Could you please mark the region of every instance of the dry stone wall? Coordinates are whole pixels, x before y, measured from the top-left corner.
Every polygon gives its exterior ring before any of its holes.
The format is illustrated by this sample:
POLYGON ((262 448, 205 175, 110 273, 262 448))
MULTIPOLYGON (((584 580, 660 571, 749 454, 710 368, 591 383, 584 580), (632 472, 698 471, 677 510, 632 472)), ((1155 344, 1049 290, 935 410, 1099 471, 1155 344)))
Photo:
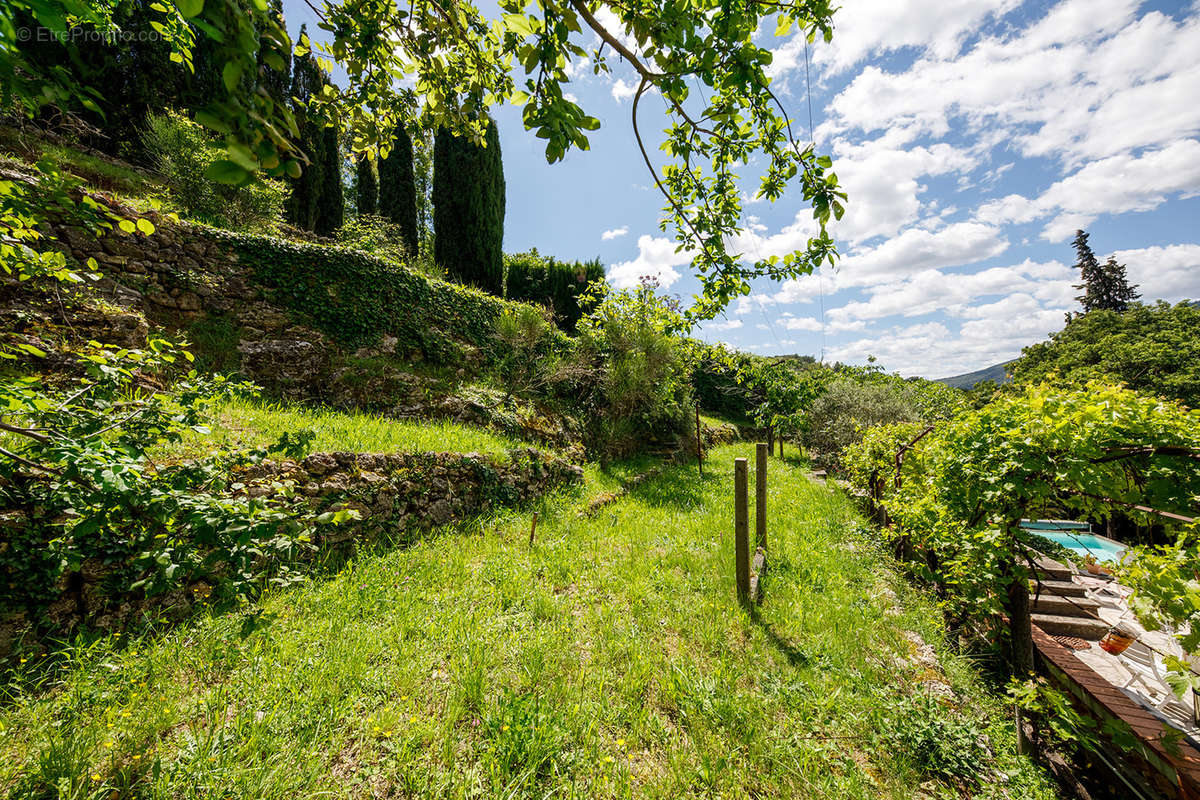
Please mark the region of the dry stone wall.
MULTIPOLYGON (((472 453, 316 453, 298 461, 262 462, 239 476, 243 493, 258 497, 278 491, 279 484, 293 486, 309 507, 318 512, 352 509, 359 513, 358 521, 336 526, 321 526, 311 550, 302 551, 302 558, 320 562, 350 558, 359 544, 380 542, 402 545, 433 529, 500 507, 518 507, 551 491, 581 483, 582 470, 560 458, 531 449, 518 449, 501 458, 472 453)), ((35 641, 42 635, 59 636, 82 629, 116 631, 150 621, 180 621, 213 598, 213 585, 195 580, 168 592, 150 596, 109 586, 108 578, 124 565, 90 557, 58 582, 51 604, 41 609, 0 609, 0 658, 9 653, 20 639, 35 641)), ((0 528, 22 524, 21 511, 0 512, 0 528)))

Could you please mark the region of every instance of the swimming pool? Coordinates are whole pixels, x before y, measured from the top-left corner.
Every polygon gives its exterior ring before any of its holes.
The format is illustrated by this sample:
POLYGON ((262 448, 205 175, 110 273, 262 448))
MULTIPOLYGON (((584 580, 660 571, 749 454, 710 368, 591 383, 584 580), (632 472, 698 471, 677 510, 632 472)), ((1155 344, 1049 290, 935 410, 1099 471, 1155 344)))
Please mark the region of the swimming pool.
POLYGON ((1072 530, 1052 529, 1048 526, 1036 524, 1023 526, 1035 533, 1059 544, 1082 555, 1092 554, 1098 561, 1119 563, 1127 548, 1113 540, 1077 529, 1072 530))

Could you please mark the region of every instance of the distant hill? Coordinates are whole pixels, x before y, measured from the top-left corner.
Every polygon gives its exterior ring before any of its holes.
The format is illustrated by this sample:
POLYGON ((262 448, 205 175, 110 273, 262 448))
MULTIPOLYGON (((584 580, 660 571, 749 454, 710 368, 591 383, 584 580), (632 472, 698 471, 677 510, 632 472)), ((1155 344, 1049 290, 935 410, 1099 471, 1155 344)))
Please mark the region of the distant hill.
POLYGON ((1014 361, 1008 361, 976 371, 951 377, 936 379, 936 381, 955 388, 968 389, 985 380, 991 380, 998 384, 1008 383, 1007 367, 1014 361))

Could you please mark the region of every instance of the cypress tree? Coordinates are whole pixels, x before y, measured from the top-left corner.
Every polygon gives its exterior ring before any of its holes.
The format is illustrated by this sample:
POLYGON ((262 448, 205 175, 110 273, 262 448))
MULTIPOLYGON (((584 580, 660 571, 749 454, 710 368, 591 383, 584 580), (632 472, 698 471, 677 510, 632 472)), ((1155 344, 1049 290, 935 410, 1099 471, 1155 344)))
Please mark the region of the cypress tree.
POLYGON ((434 258, 450 276, 499 296, 503 286, 503 230, 505 206, 505 189, 497 126, 488 118, 485 148, 443 129, 438 131, 435 141, 432 198, 434 209, 434 258))
POLYGON ((407 132, 401 128, 397 132, 388 156, 379 163, 379 214, 388 218, 400 227, 405 247, 410 255, 416 256, 418 252, 417 204, 412 142, 407 132))
MULTIPOLYGON (((324 77, 314 57, 310 53, 295 58, 293 63, 291 89, 293 108, 300 132, 298 143, 309 162, 303 165, 300 177, 293 180, 291 186, 292 190, 285 204, 285 218, 288 223, 306 230, 314 230, 323 181, 322 170, 322 128, 306 115, 304 105, 324 85, 324 77)), ((301 26, 300 36, 305 35, 305 26, 301 26)))
MULTIPOLYGON (((363 154, 358 157, 356 163, 356 207, 359 215, 373 215, 379 211, 380 190, 377 183, 373 161, 369 156, 363 154)), ((383 176, 383 164, 380 163, 380 180, 383 176)))
POLYGON ((342 178, 342 161, 339 139, 339 130, 334 127, 327 127, 322 130, 321 145, 321 185, 313 231, 322 236, 330 235, 343 225, 345 211, 342 178))

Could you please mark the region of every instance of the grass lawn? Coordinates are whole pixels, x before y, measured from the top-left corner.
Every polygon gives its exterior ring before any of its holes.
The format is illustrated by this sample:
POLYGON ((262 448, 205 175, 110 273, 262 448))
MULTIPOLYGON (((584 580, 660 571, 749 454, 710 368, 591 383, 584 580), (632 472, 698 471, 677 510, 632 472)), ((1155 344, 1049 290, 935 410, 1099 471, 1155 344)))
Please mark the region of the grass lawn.
POLYGON ((504 454, 511 448, 529 446, 517 440, 479 428, 446 421, 400 421, 363 412, 344 412, 317 408, 309 409, 241 398, 225 401, 214 408, 210 435, 191 434, 181 443, 173 445, 160 455, 183 456, 198 450, 244 448, 268 446, 278 441, 282 434, 309 430, 317 434, 311 445, 311 451, 392 452, 438 451, 504 454))
POLYGON ((529 545, 530 512, 512 513, 441 532, 411 547, 361 555, 340 573, 264 598, 256 608, 206 617, 158 637, 143 637, 118 648, 109 640, 69 650, 52 675, 22 666, 9 675, 0 718, 0 795, 23 798, 600 797, 1053 797, 1039 771, 1015 755, 1009 706, 989 693, 967 663, 940 647, 938 612, 897 578, 843 496, 803 478, 801 469, 773 460, 770 499, 772 562, 764 607, 751 613, 734 602, 731 523, 732 459, 753 454, 751 443, 714 449, 701 482, 693 466, 669 467, 589 517, 578 514, 590 496, 616 488, 616 477, 591 470, 586 489, 544 500, 534 546, 529 545), (909 661, 915 649, 905 632, 916 632, 937 648, 959 699, 929 700, 919 684, 937 673, 909 661))

